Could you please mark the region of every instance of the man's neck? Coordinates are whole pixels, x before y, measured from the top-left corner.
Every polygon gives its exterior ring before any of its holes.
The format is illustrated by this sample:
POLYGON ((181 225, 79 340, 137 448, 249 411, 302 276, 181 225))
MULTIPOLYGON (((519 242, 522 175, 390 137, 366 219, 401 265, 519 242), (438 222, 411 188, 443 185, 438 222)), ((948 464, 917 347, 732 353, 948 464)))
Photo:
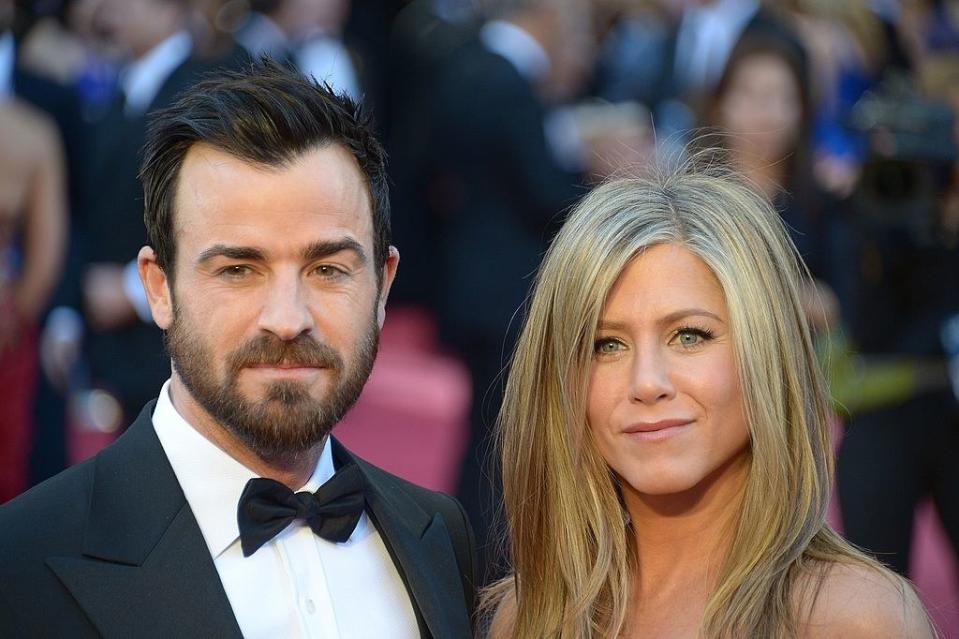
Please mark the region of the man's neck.
POLYGON ((174 371, 169 388, 173 406, 187 422, 192 427, 208 440, 234 459, 262 477, 279 481, 295 491, 304 486, 313 474, 326 441, 326 438, 309 450, 274 459, 266 460, 251 450, 227 428, 221 424, 199 404, 174 371))

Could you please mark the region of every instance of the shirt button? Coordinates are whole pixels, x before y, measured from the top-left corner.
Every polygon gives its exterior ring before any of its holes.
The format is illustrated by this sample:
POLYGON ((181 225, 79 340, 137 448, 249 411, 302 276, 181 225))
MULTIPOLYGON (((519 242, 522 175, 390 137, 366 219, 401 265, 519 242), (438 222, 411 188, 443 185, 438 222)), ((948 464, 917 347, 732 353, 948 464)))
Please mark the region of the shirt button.
POLYGON ((314 614, 316 610, 315 602, 310 598, 306 598, 306 609, 309 614, 314 614))

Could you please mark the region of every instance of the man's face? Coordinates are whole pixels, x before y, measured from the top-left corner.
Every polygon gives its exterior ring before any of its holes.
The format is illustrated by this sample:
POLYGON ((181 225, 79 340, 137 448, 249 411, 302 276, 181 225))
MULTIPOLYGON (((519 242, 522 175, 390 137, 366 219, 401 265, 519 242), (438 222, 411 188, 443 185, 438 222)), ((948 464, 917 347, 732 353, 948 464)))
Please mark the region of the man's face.
POLYGON ((357 398, 372 368, 385 298, 398 258, 392 251, 384 274, 382 296, 373 259, 371 202, 362 172, 347 149, 335 144, 304 153, 287 166, 266 168, 254 165, 200 143, 189 150, 182 165, 176 195, 176 266, 168 312, 154 313, 158 324, 167 330, 167 342, 174 368, 174 383, 180 382, 203 412, 264 460, 304 452, 319 443, 357 398))

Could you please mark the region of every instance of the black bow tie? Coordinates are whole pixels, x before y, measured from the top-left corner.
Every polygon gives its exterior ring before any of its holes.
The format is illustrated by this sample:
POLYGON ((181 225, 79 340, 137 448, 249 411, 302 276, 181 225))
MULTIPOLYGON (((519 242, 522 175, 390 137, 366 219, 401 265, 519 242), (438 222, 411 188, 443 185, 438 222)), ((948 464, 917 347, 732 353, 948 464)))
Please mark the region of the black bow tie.
POLYGON ((238 521, 243 555, 248 557, 274 537, 296 519, 305 519, 314 533, 327 540, 340 543, 349 539, 361 516, 365 506, 364 477, 357 464, 351 463, 338 471, 314 493, 304 492, 293 493, 286 485, 271 479, 257 478, 249 480, 239 500, 238 521))

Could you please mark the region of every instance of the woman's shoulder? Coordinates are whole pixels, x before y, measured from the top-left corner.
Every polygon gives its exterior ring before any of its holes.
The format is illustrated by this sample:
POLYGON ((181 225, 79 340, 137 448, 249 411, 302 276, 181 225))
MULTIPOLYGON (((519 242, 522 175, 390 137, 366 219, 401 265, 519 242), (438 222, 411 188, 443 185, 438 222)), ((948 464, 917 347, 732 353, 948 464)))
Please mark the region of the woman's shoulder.
POLYGON ((483 597, 484 603, 480 607, 489 610, 487 639, 509 639, 513 638, 516 621, 517 604, 515 589, 512 579, 508 578, 494 584, 486 590, 483 597))
POLYGON ((818 577, 807 581, 808 588, 799 590, 810 595, 802 608, 805 613, 802 636, 812 639, 838 638, 849 639, 871 639, 896 638, 924 639, 936 637, 924 608, 910 583, 893 572, 881 567, 855 563, 831 562, 824 566, 818 577))

